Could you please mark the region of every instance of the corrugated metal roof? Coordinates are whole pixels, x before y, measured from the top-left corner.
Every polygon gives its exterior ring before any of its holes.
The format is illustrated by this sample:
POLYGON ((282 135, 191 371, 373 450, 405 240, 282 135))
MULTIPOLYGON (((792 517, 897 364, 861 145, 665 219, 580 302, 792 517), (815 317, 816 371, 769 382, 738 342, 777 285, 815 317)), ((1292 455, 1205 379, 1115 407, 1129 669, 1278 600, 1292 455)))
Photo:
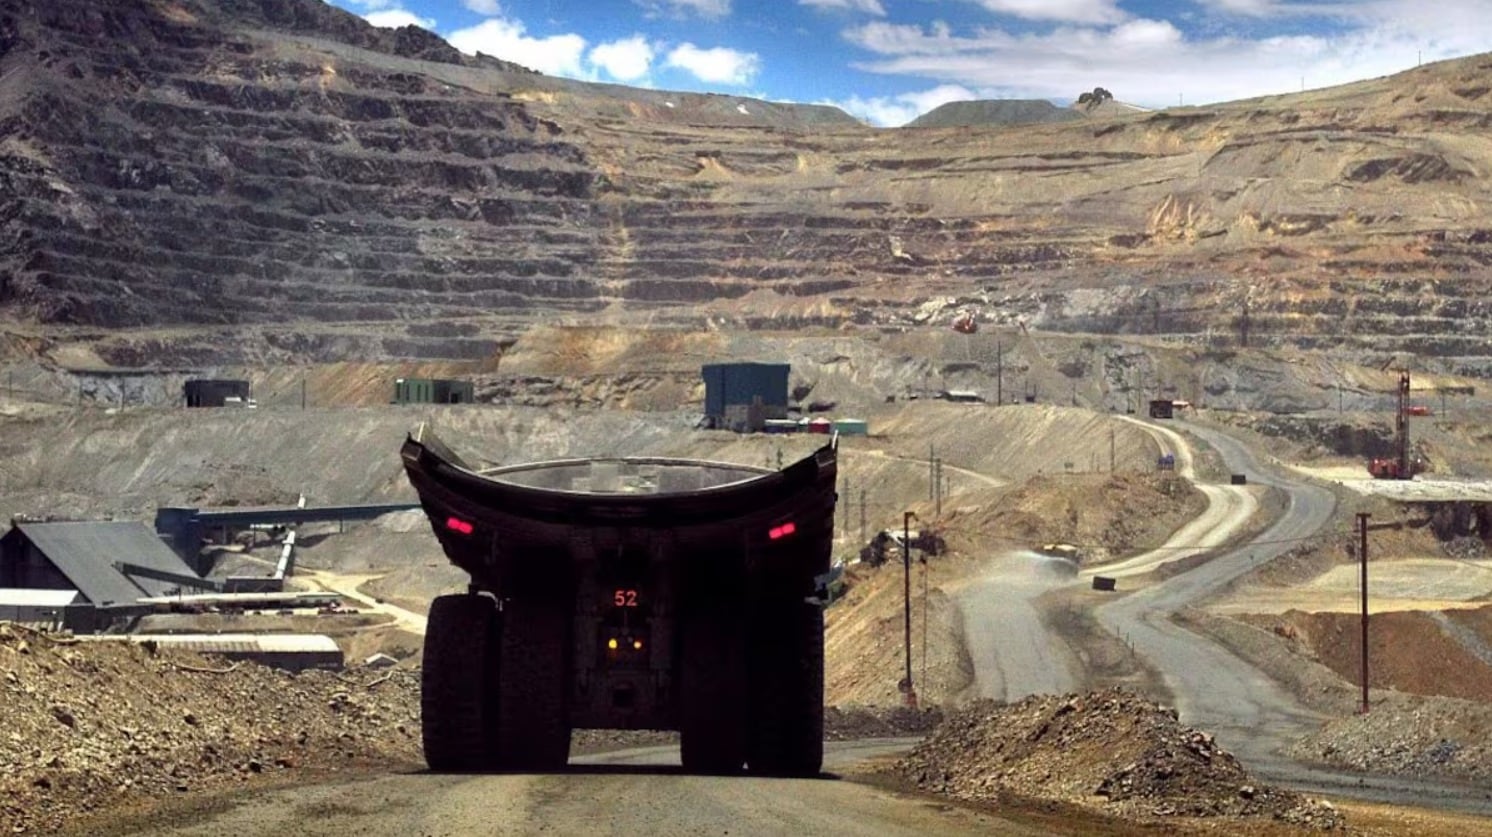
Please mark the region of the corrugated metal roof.
POLYGON ((303 606, 312 606, 339 601, 344 597, 336 593, 308 591, 287 591, 285 592, 253 593, 221 593, 172 595, 139 599, 140 603, 153 605, 194 604, 245 605, 284 603, 303 606))
POLYGON ((144 595, 162 595, 180 586, 172 582, 125 575, 113 566, 115 561, 122 561, 170 573, 194 575, 191 569, 144 523, 127 521, 22 523, 16 526, 78 589, 88 601, 96 605, 115 604, 131 604, 144 595))
POLYGON ((127 641, 138 643, 149 641, 161 645, 204 653, 341 653, 333 638, 326 635, 285 633, 278 634, 224 633, 220 634, 152 634, 98 635, 78 638, 88 641, 127 641))
POLYGON ((79 596, 79 590, 34 589, 30 588, 0 588, 0 607, 62 607, 72 604, 79 596))

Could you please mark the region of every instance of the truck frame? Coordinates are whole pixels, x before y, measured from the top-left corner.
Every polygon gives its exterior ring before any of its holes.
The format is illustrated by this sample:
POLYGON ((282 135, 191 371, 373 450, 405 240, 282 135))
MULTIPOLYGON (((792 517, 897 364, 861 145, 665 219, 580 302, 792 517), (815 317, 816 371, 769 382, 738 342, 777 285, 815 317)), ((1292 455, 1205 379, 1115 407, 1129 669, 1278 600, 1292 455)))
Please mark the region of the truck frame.
POLYGON ((780 470, 701 460, 632 457, 559 460, 476 471, 454 454, 423 424, 401 447, 405 470, 449 560, 470 575, 468 593, 437 597, 430 608, 422 676, 422 735, 427 764, 437 771, 554 770, 566 765, 573 728, 679 730, 683 767, 690 772, 816 776, 823 757, 823 608, 833 534, 838 439, 780 470))

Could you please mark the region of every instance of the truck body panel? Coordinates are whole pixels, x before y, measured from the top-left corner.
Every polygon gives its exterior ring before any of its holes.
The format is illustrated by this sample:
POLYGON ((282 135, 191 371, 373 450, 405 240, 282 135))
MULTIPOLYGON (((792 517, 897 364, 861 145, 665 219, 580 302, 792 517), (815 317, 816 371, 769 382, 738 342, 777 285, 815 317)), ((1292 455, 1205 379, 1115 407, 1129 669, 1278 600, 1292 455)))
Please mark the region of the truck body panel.
POLYGON ((729 463, 650 457, 575 459, 475 470, 447 448, 423 426, 400 451, 407 473, 450 561, 470 574, 472 592, 489 597, 498 614, 504 686, 493 693, 499 729, 506 717, 552 711, 566 728, 684 729, 686 740, 708 735, 689 732, 690 724, 740 724, 741 733, 718 747, 744 747, 750 741, 754 680, 812 693, 822 727, 822 586, 828 575, 835 501, 836 453, 834 441, 779 471, 729 463), (528 665, 526 680, 545 680, 552 688, 541 701, 556 707, 504 704, 513 665, 528 665), (735 706, 734 716, 706 703, 735 706))

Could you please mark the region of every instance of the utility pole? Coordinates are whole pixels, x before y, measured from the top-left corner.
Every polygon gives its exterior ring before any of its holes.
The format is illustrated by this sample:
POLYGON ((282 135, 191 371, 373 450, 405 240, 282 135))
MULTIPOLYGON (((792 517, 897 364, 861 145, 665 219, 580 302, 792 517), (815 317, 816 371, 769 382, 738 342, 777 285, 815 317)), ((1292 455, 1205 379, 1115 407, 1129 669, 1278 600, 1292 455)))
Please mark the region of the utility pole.
POLYGON ((930 443, 929 448, 929 459, 928 463, 929 467, 929 492, 928 499, 931 503, 935 498, 936 492, 936 468, 935 445, 930 443))
POLYGON ((997 405, 1003 405, 1003 359, 1002 344, 997 341, 997 396, 996 401, 997 405))
MULTIPOLYGON (((844 512, 843 529, 848 533, 850 525, 850 503, 846 502, 844 512)), ((847 475, 844 480, 844 495, 847 499, 852 496, 850 489, 850 480, 847 475)))
POLYGON ((1359 549, 1361 572, 1360 580, 1361 596, 1361 700, 1360 714, 1369 713, 1369 661, 1368 640, 1369 634, 1368 589, 1368 540, 1367 536, 1370 513, 1360 512, 1358 515, 1360 540, 1359 549))
POLYGON ((305 411, 307 400, 307 380, 303 373, 301 384, 301 409, 305 411))
POLYGON ((867 535, 866 531, 867 525, 866 498, 866 492, 862 488, 859 493, 860 515, 860 542, 863 546, 867 541, 867 535))
POLYGON ((942 465, 941 457, 938 457, 933 460, 935 495, 934 499, 935 503, 935 518, 941 519, 941 507, 943 495, 942 478, 943 480, 942 465))
POLYGON ((911 639, 910 569, 910 521, 918 516, 912 511, 904 511, 903 543, 904 579, 904 642, 905 676, 902 684, 906 705, 915 709, 917 704, 912 672, 911 639))
POLYGON ((1240 344, 1241 348, 1247 348, 1249 339, 1250 321, 1248 300, 1246 298, 1242 304, 1242 310, 1240 316, 1240 344))
POLYGON ((922 665, 919 678, 926 686, 927 680, 927 670, 928 658, 927 654, 928 638, 928 583, 929 565, 925 551, 919 558, 922 568, 922 665))

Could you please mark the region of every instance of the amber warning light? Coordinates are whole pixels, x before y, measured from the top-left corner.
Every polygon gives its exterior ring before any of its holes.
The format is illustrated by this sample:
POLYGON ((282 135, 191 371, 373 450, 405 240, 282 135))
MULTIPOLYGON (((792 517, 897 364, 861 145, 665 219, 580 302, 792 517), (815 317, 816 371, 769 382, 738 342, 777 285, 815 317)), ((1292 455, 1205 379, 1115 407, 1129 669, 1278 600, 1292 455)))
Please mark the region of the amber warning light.
POLYGON ((451 530, 464 535, 471 535, 474 529, 472 524, 451 515, 446 522, 447 528, 451 530))
POLYGON ((796 530, 796 525, 792 522, 786 522, 769 530, 769 535, 770 539, 775 540, 794 534, 796 530))

